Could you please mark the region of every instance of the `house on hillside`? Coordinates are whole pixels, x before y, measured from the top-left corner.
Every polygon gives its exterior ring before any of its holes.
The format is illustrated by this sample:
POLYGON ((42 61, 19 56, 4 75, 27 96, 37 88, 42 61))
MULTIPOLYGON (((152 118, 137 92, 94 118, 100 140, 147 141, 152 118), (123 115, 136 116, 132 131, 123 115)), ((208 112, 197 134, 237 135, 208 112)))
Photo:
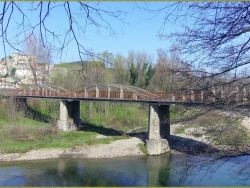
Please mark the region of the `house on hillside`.
POLYGON ((7 75, 8 71, 7 65, 5 61, 4 62, 4 58, 2 58, 0 62, 0 76, 5 77, 7 75))
POLYGON ((1 67, 0 76, 9 75, 7 76, 12 77, 15 79, 19 82, 25 84, 33 84, 36 82, 39 84, 43 84, 48 81, 50 71, 53 67, 53 65, 49 65, 48 63, 38 63, 37 61, 37 57, 34 55, 29 55, 18 53, 12 53, 12 56, 7 56, 6 58, 2 58, 0 65, 1 67))

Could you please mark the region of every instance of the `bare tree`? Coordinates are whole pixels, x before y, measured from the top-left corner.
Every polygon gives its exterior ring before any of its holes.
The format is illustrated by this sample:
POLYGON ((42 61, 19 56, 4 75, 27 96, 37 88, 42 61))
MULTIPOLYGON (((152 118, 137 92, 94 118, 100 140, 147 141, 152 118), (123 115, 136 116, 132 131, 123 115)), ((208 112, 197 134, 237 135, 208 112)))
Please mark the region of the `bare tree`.
POLYGON ((126 57, 122 56, 121 54, 117 54, 115 58, 114 59, 114 72, 113 72, 115 83, 120 84, 129 84, 130 74, 129 69, 129 65, 126 57))
POLYGON ((33 34, 26 37, 24 45, 24 50, 25 54, 28 58, 29 62, 29 67, 26 67, 31 70, 34 80, 33 80, 35 84, 38 84, 40 82, 41 84, 45 84, 45 81, 48 79, 49 75, 49 66, 51 63, 51 49, 49 48, 44 48, 44 46, 42 44, 42 39, 38 38, 33 34))
POLYGON ((244 69, 249 68, 249 56, 250 42, 249 35, 250 27, 249 12, 250 2, 180 2, 174 3, 170 3, 166 3, 166 5, 160 9, 154 10, 147 8, 144 9, 156 15, 161 13, 164 15, 162 26, 159 30, 159 37, 163 39, 172 39, 177 42, 179 49, 186 59, 198 69, 205 71, 208 77, 214 77, 218 75, 222 75, 228 72, 232 72, 232 79, 241 77, 248 78, 250 73, 243 72, 244 69), (167 24, 170 23, 179 27, 178 31, 170 33, 169 34, 167 24))
POLYGON ((50 46, 62 56, 67 52, 68 45, 72 43, 77 47, 79 56, 81 60, 84 55, 91 54, 84 45, 84 40, 89 29, 90 28, 94 28, 97 34, 103 34, 101 35, 111 36, 115 35, 115 32, 111 25, 113 20, 118 20, 123 24, 122 20, 126 14, 126 13, 119 10, 112 11, 108 9, 103 9, 100 3, 93 2, 49 2, 39 2, 0 2, 0 37, 5 55, 6 57, 6 47, 9 47, 17 51, 22 52, 22 48, 18 45, 23 43, 23 36, 27 33, 33 34, 38 33, 41 40, 41 43, 45 48, 50 46), (60 18, 68 24, 61 24, 56 22, 55 18, 58 18, 58 13, 60 14, 60 18), (58 27, 50 24, 55 22, 58 27))

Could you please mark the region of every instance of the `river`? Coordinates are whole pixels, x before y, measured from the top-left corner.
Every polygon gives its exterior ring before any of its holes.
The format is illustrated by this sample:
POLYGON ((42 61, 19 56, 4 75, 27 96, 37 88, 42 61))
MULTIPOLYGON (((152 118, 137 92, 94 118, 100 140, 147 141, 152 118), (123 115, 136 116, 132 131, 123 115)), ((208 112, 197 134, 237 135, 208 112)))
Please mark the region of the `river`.
POLYGON ((227 158, 212 160, 210 156, 202 155, 192 155, 176 153, 172 153, 159 156, 132 157, 109 159, 59 159, 35 161, 13 162, 0 162, 0 186, 235 186, 250 185, 250 156, 244 156, 232 158, 227 158))

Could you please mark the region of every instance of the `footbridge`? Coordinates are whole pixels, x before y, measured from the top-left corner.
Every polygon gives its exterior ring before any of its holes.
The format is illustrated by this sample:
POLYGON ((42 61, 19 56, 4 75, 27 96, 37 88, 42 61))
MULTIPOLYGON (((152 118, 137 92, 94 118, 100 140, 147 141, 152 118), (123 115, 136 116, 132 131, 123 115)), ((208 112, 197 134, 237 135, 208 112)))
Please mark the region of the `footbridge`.
MULTIPOLYGON (((0 87, 0 93, 5 96, 12 96, 22 98, 45 98, 49 99, 70 100, 82 100, 105 101, 134 102, 141 103, 156 103, 163 104, 167 103, 171 104, 178 103, 191 103, 195 104, 212 102, 218 99, 222 99, 226 97, 225 93, 221 90, 216 93, 215 89, 211 90, 192 90, 178 91, 171 93, 167 93, 159 92, 153 93, 137 87, 125 85, 111 84, 97 84, 84 87, 82 90, 74 91, 70 91, 58 86, 40 85, 26 85, 22 87, 0 87)), ((229 97, 232 98, 232 96, 229 97)))
POLYGON ((27 102, 27 98, 38 98, 60 100, 60 114, 58 122, 57 121, 58 128, 64 131, 71 131, 81 124, 80 113, 80 101, 101 101, 124 102, 149 103, 148 138, 146 144, 147 150, 149 155, 157 155, 166 152, 170 150, 167 140, 170 134, 170 105, 174 104, 189 105, 201 105, 211 103, 218 101, 222 103, 229 100, 236 101, 242 101, 249 100, 249 88, 240 88, 238 87, 233 89, 217 88, 213 88, 210 90, 195 90, 181 91, 170 93, 161 93, 163 92, 153 93, 133 86, 113 84, 98 84, 87 86, 77 91, 70 91, 58 86, 38 85, 26 85, 22 87, 0 87, 0 95, 7 97, 14 97, 18 102, 25 103, 27 102))

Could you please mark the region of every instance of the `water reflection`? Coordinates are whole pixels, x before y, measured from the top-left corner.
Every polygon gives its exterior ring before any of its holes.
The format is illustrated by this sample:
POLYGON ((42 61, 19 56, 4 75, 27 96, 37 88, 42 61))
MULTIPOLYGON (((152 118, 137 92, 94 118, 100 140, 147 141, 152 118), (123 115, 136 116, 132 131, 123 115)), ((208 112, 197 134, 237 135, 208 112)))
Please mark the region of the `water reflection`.
POLYGON ((20 185, 37 186, 68 186, 79 185, 96 186, 100 185, 107 186, 116 186, 121 185, 126 186, 147 185, 147 171, 145 162, 145 158, 138 158, 134 159, 130 158, 129 159, 97 160, 65 160, 61 159, 59 160, 38 162, 22 163, 14 164, 19 167, 16 170, 26 179, 23 181, 19 181, 14 174, 9 174, 7 179, 2 177, 1 173, 5 173, 6 169, 11 168, 6 165, 0 169, 0 185, 18 185, 17 181, 20 185), (9 180, 13 180, 14 184, 9 180))
POLYGON ((150 186, 157 186, 168 185, 169 173, 170 154, 165 154, 167 155, 153 156, 149 156, 146 158, 147 164, 147 174, 148 176, 147 181, 147 185, 150 186))
POLYGON ((234 158, 228 158, 212 161, 209 156, 201 155, 198 156, 182 154, 165 154, 167 155, 128 158, 108 159, 64 159, 26 162, 4 163, 0 163, 0 186, 87 186, 179 186, 177 185, 202 186, 206 185, 215 186, 225 186, 250 185, 249 175, 250 177, 250 156, 245 156, 234 158))

